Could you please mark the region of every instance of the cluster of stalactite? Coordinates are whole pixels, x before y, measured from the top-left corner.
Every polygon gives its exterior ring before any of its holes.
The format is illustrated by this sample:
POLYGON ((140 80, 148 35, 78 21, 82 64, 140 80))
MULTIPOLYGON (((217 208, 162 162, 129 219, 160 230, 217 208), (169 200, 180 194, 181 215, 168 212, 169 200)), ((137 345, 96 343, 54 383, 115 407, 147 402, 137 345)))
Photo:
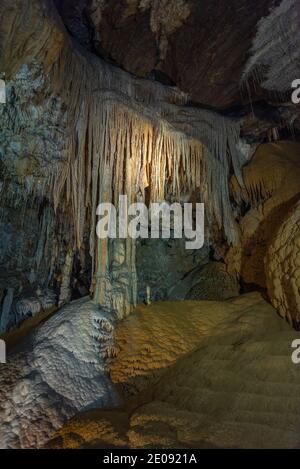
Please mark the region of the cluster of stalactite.
MULTIPOLYGON (((55 209, 63 205, 65 211, 71 210, 74 227, 74 241, 76 249, 81 249, 86 225, 90 227, 90 253, 93 260, 94 272, 93 291, 95 300, 103 305, 127 312, 136 299, 135 247, 133 240, 123 241, 124 259, 119 257, 120 241, 116 250, 112 241, 96 239, 96 207, 101 202, 113 202, 117 207, 119 195, 126 194, 129 202, 143 201, 156 202, 168 199, 180 201, 181 196, 196 192, 198 200, 205 203, 208 213, 225 233, 229 242, 236 242, 237 234, 229 200, 228 183, 230 164, 234 167, 237 178, 241 181, 240 173, 241 161, 236 146, 238 135, 238 125, 211 112, 184 107, 182 93, 148 81, 139 81, 99 60, 90 61, 88 56, 73 50, 65 51, 54 68, 55 83, 62 83, 65 71, 72 77, 64 99, 67 103, 70 131, 66 143, 67 163, 58 168, 53 178, 53 191, 55 209), (113 263, 118 266, 113 275, 110 268, 113 263)), ((59 87, 59 93, 66 91, 59 87)))
MULTIPOLYGON (((134 242, 126 239, 123 243, 97 239, 95 233, 97 204, 108 201, 116 203, 120 194, 127 194, 129 202, 146 201, 159 201, 170 198, 180 200, 181 196, 196 191, 198 200, 206 204, 206 212, 224 233, 229 243, 236 243, 238 235, 230 204, 228 182, 232 167, 238 181, 242 184, 240 169, 244 162, 243 157, 238 151, 239 124, 215 113, 190 106, 188 96, 175 88, 165 86, 153 81, 138 79, 75 46, 67 36, 62 25, 53 13, 54 5, 48 0, 37 2, 32 0, 31 10, 38 19, 19 25, 8 33, 9 41, 5 49, 18 42, 17 33, 26 38, 22 51, 24 60, 35 60, 41 62, 47 70, 52 88, 63 104, 66 111, 65 148, 65 161, 52 167, 43 183, 43 190, 52 201, 56 212, 71 218, 73 226, 73 251, 82 249, 84 235, 88 227, 90 234, 90 251, 93 261, 93 276, 92 289, 95 300, 103 306, 109 306, 126 313, 135 302, 136 291, 134 242), (40 29, 43 43, 37 42, 27 29, 30 25, 40 29), (111 265, 118 265, 114 273, 111 265)), ((13 61, 13 69, 20 65, 19 48, 16 47, 17 58, 13 61)), ((20 13, 16 9, 15 13, 20 18, 20 13)))

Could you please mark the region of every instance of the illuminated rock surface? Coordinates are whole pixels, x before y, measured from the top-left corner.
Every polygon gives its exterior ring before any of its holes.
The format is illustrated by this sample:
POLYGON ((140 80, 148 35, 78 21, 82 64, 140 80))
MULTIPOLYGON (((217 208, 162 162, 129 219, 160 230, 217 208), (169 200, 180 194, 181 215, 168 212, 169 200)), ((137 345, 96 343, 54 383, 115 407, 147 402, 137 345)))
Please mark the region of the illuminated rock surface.
POLYGON ((265 267, 268 290, 269 295, 274 306, 279 312, 285 318, 298 330, 300 329, 300 258, 299 254, 300 248, 300 205, 299 201, 289 212, 283 221, 278 231, 274 237, 269 247, 265 262, 265 267))
POLYGON ((6 103, 0 103, 0 332, 9 347, 8 363, 0 368, 0 447, 42 447, 48 443, 62 447, 108 446, 143 447, 299 447, 299 370, 291 361, 291 341, 299 335, 285 320, 300 330, 299 267, 300 211, 300 109, 291 99, 291 82, 299 76, 300 27, 299 0, 257 0, 254 7, 250 0, 173 0, 0 0, 0 83, 5 82, 6 103), (129 203, 176 202, 205 204, 204 248, 187 251, 184 239, 116 239, 99 239, 96 235, 99 202, 118 204, 120 195, 126 195, 129 203), (137 303, 153 303, 136 308, 137 303))
POLYGON ((1 410, 0 433, 0 443, 2 448, 19 447, 28 448, 39 447, 47 441, 53 432, 61 426, 65 420, 79 411, 87 408, 112 406, 118 402, 117 396, 104 370, 105 360, 112 343, 112 327, 111 318, 103 313, 87 299, 81 299, 66 306, 37 329, 8 355, 7 364, 1 365, 0 378, 0 406, 1 410))
POLYGON ((50 443, 50 447, 129 447, 133 448, 246 447, 268 448, 270 447, 298 447, 300 426, 299 397, 300 376, 298 368, 291 360, 291 341, 299 337, 256 292, 223 302, 159 302, 146 307, 138 307, 137 311, 116 326, 116 358, 112 359, 109 368, 112 381, 117 384, 124 399, 123 406, 114 411, 95 411, 78 415, 59 431, 55 439, 50 443))
POLYGON ((248 209, 240 216, 239 223, 241 230, 241 245, 230 248, 226 254, 226 261, 229 271, 239 273, 245 284, 254 285, 259 288, 266 289, 266 279, 268 267, 264 268, 264 260, 269 246, 285 219, 287 214, 299 199, 300 157, 300 142, 284 141, 272 143, 263 144, 258 147, 251 160, 243 169, 244 189, 240 188, 235 178, 232 178, 231 185, 232 194, 239 204, 244 205, 248 209))

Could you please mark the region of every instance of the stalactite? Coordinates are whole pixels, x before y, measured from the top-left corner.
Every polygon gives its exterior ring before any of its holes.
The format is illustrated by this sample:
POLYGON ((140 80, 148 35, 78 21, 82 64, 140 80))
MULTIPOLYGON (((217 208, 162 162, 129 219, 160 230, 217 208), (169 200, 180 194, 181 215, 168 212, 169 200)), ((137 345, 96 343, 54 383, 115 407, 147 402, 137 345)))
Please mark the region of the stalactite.
MULTIPOLYGON (((109 268, 110 261, 113 257, 113 244, 106 240, 95 240, 96 208, 100 202, 117 202, 120 194, 127 194, 129 202, 144 200, 146 187, 150 193, 150 201, 162 201, 169 195, 179 200, 181 195, 197 190, 200 198, 207 206, 207 210, 225 232, 230 242, 235 242, 237 235, 229 199, 228 182, 231 161, 238 181, 242 184, 240 169, 244 162, 236 146, 239 134, 239 127, 236 123, 209 111, 184 107, 186 97, 181 93, 144 80, 138 80, 94 58, 90 60, 79 52, 65 51, 54 69, 57 83, 63 82, 65 68, 71 78, 64 100, 68 103, 68 116, 71 129, 66 145, 67 163, 53 179, 54 204, 56 208, 63 205, 66 212, 70 208, 74 222, 74 248, 81 249, 85 224, 91 225, 90 246, 95 278, 93 290, 94 298, 105 307, 113 282, 109 268)), ((134 242, 129 241, 125 243, 126 257, 126 269, 129 276, 135 279, 134 242)), ((134 284, 133 280, 130 287, 124 286, 129 304, 135 303, 134 284)), ((61 95, 66 91, 58 87, 61 95)), ((128 307, 122 306, 127 311, 128 307)))
MULTIPOLYGON (((130 278, 135 279, 135 246, 131 240, 124 241, 125 263, 120 270, 117 281, 110 271, 110 263, 114 256, 114 242, 95 239, 96 207, 100 202, 111 201, 117 202, 119 194, 127 194, 129 202, 145 199, 145 188, 149 193, 151 201, 160 201, 168 197, 179 200, 182 195, 196 191, 211 217, 225 233, 230 244, 237 241, 237 233, 229 199, 228 182, 231 166, 238 180, 242 185, 240 169, 244 162, 242 155, 237 149, 239 130, 238 123, 212 112, 189 106, 187 95, 174 87, 167 87, 153 81, 136 78, 74 45, 59 22, 54 20, 44 32, 45 39, 43 48, 30 39, 30 33, 24 47, 24 57, 32 56, 48 69, 52 89, 66 108, 65 163, 57 165, 48 175, 48 179, 42 189, 50 198, 57 214, 64 214, 73 220, 73 250, 80 250, 86 228, 90 229, 90 252, 93 259, 93 290, 96 301, 105 306, 109 295, 111 300, 113 284, 120 289, 120 299, 125 288, 125 302, 135 303, 135 280, 124 285, 124 271, 130 278), (61 40, 56 46, 51 68, 48 47, 53 40, 53 26, 61 40)), ((42 9, 44 15, 49 14, 46 7, 42 9)), ((41 16, 41 25, 46 24, 41 16)))

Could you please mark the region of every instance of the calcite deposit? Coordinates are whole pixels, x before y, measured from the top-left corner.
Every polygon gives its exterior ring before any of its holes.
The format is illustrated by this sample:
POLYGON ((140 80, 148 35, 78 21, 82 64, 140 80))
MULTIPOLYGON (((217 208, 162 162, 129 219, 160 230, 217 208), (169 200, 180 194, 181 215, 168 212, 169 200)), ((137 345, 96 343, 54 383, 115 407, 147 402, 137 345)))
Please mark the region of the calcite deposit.
POLYGON ((135 313, 117 326, 116 331, 119 346, 116 355, 108 367, 112 381, 118 384, 125 403, 115 411, 95 411, 81 414, 73 419, 59 431, 49 444, 52 447, 80 448, 84 447, 155 448, 298 448, 299 428, 299 374, 286 351, 291 348, 291 341, 297 336, 288 325, 277 316, 275 310, 255 292, 224 302, 171 302, 157 303, 147 307, 139 307, 135 313))
POLYGON ((298 201, 290 210, 284 218, 280 227, 269 246, 265 261, 265 268, 268 291, 271 302, 280 314, 290 322, 298 331, 300 327, 300 261, 299 253, 300 241, 300 205, 298 201))
POLYGON ((5 448, 200 448, 299 447, 299 380, 297 343, 300 326, 300 188, 300 113, 296 87, 300 77, 300 0, 241 0, 119 0, 1 0, 0 5, 0 414, 0 447, 5 448), (151 217, 152 203, 169 208, 170 213, 161 217, 164 230, 151 217), (182 215, 183 226, 175 224, 177 208, 182 215), (193 243, 192 232, 199 234, 199 244, 193 243))

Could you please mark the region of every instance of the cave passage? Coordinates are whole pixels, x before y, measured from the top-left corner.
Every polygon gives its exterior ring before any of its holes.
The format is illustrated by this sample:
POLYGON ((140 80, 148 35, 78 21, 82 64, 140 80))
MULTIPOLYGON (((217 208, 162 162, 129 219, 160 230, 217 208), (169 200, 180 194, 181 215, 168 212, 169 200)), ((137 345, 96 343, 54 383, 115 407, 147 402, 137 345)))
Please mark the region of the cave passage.
POLYGON ((255 8, 246 0, 200 2, 196 0, 99 0, 1 0, 0 11, 0 447, 4 449, 133 449, 183 450, 233 448, 299 448, 300 425, 299 385, 300 275, 300 107, 300 15, 299 0, 256 0, 255 8))

